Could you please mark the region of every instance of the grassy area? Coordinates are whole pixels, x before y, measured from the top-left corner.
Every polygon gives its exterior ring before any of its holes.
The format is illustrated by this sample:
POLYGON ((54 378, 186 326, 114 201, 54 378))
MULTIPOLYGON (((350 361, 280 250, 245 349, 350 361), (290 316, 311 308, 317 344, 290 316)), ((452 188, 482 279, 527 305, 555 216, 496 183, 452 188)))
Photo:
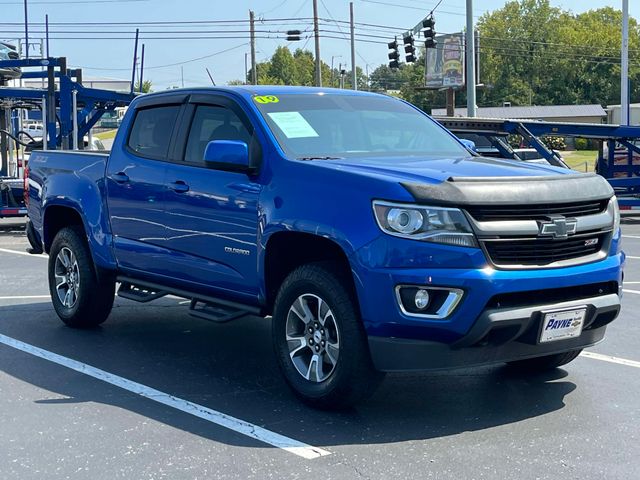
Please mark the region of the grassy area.
POLYGON ((579 151, 564 151, 560 152, 566 163, 572 168, 581 172, 587 171, 591 172, 594 171, 596 158, 598 153, 597 150, 583 150, 579 151), (585 168, 585 162, 586 164, 586 171, 585 168))
POLYGON ((113 139, 116 135, 117 129, 112 129, 114 130, 110 130, 95 134, 93 136, 101 140, 113 139))

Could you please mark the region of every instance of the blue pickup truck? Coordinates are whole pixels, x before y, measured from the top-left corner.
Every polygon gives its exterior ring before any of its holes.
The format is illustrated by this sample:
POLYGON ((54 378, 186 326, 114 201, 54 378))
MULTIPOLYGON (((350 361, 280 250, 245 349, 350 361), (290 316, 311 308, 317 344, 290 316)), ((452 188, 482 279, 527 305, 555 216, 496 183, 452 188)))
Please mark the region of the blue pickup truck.
POLYGON ((370 396, 386 372, 430 370, 503 363, 524 372, 554 368, 574 360, 582 349, 603 340, 606 326, 619 314, 624 265, 617 201, 609 184, 601 177, 549 166, 479 157, 426 114, 404 101, 377 94, 330 89, 260 86, 177 90, 140 96, 129 107, 110 154, 45 151, 32 153, 28 175, 28 234, 32 253, 49 253, 48 275, 53 306, 61 320, 71 327, 93 327, 106 321, 117 295, 144 303, 170 293, 190 300, 189 313, 215 322, 227 322, 248 314, 263 316, 272 322, 272 339, 279 365, 288 385, 304 402, 320 408, 344 408, 370 396))

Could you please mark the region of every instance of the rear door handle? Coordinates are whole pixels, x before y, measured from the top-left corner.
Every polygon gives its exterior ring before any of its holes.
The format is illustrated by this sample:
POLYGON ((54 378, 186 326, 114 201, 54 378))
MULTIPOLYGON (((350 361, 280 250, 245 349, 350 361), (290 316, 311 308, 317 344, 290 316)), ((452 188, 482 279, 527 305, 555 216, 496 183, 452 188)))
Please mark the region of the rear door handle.
POLYGON ((125 173, 121 172, 118 172, 109 176, 114 181, 119 184, 127 183, 130 179, 129 178, 125 173))
POLYGON ((169 184, 169 186, 174 192, 179 193, 185 193, 189 191, 189 185, 187 185, 184 181, 178 180, 174 182, 169 184))

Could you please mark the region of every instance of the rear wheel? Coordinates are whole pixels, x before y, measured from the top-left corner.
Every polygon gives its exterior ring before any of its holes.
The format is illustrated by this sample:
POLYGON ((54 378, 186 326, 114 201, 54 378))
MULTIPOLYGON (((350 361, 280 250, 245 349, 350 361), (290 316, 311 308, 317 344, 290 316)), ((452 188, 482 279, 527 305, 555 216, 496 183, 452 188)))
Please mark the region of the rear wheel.
POLYGON ((373 368, 369 353, 366 335, 359 316, 357 306, 347 280, 337 267, 329 263, 316 263, 302 266, 292 272, 284 281, 277 296, 274 312, 273 343, 280 366, 287 382, 297 396, 313 407, 325 409, 340 409, 347 408, 369 397, 375 390, 384 375, 373 368))
POLYGON ((53 305, 56 312, 62 321, 69 326, 76 328, 87 328, 94 327, 104 322, 110 313, 113 304, 115 291, 115 282, 112 277, 104 275, 98 277, 82 228, 75 226, 62 228, 54 238, 49 254, 48 274, 49 278, 49 287, 53 305))
POLYGON ((569 363, 579 356, 583 349, 577 349, 557 354, 522 360, 510 362, 507 365, 512 369, 524 372, 542 372, 552 370, 569 363))

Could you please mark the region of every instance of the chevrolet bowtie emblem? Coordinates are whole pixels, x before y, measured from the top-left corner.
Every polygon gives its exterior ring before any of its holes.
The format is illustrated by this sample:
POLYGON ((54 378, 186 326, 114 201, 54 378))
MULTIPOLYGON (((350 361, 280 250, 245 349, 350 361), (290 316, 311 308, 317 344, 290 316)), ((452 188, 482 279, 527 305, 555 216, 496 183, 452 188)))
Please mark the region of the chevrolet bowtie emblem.
POLYGON ((568 236, 576 233, 577 227, 577 220, 574 218, 568 218, 561 216, 556 216, 552 217, 549 217, 549 221, 540 222, 540 236, 548 236, 559 239, 567 238, 568 236))

